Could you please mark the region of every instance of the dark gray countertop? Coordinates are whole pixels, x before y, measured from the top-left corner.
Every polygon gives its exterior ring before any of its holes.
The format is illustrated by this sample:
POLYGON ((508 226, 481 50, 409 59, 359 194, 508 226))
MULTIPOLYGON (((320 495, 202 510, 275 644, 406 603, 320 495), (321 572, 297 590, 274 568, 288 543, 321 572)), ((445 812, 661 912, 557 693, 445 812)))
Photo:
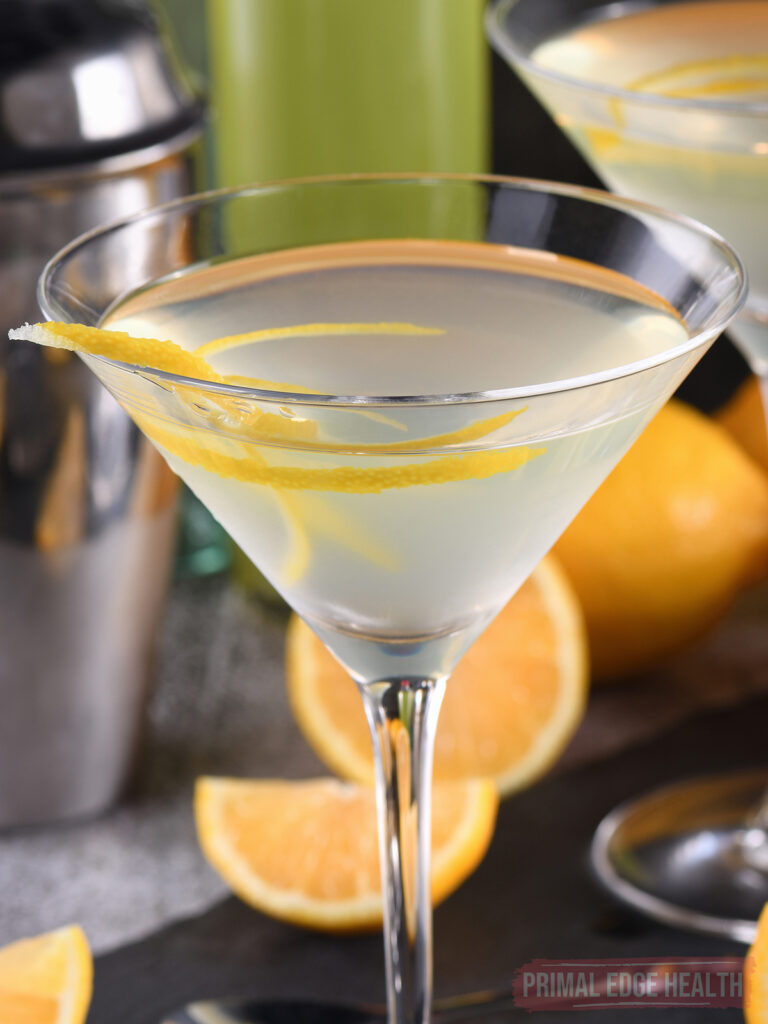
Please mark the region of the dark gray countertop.
MULTIPOLYGON (((245 985, 250 971, 257 987, 286 992, 295 961, 319 991, 336 989, 324 980, 343 968, 347 956, 362 957, 360 982, 349 989, 367 991, 371 977, 378 996, 379 939, 329 939, 272 922, 225 897, 224 887, 202 859, 195 840, 191 801, 193 779, 200 774, 306 777, 325 771, 298 733, 285 698, 283 676, 283 616, 254 604, 223 578, 178 582, 171 593, 161 638, 149 725, 136 785, 122 806, 98 820, 0 837, 0 943, 74 921, 82 923, 97 954, 114 950, 174 922, 204 914, 127 950, 115 952, 99 963, 94 1022, 149 1024, 154 1018, 129 1009, 150 979, 135 978, 150 954, 165 971, 182 972, 169 988, 180 998, 199 983, 200 995, 245 985), (137 985, 124 1010, 108 1015, 104 1008, 131 976, 137 985)), ((766 701, 762 700, 759 720, 749 704, 768 688, 768 588, 749 595, 721 626, 688 652, 638 683, 594 691, 584 724, 550 779, 505 804, 491 853, 475 877, 438 911, 437 968, 445 989, 499 983, 498 970, 513 959, 485 946, 500 932, 504 912, 529 921, 534 898, 521 895, 521 906, 485 904, 493 887, 525 887, 548 892, 546 913, 551 918, 554 893, 563 883, 543 877, 552 872, 578 888, 548 926, 536 923, 537 957, 551 953, 584 955, 581 911, 593 916, 606 906, 589 881, 582 862, 587 840, 604 810, 648 785, 691 771, 757 763, 764 748, 766 701), (473 970, 458 970, 452 959, 462 944, 440 942, 440 933, 460 926, 472 951, 473 970), (473 892, 477 893, 476 920, 469 920, 473 892), (732 707, 701 719, 702 711, 732 707)), ((687 939, 670 948, 713 949, 701 940, 687 939)), ((652 932, 665 952, 671 932, 653 927, 652 932)), ((615 946, 610 935, 598 942, 602 956, 615 946)), ((158 991, 152 1005, 169 1006, 158 991)))

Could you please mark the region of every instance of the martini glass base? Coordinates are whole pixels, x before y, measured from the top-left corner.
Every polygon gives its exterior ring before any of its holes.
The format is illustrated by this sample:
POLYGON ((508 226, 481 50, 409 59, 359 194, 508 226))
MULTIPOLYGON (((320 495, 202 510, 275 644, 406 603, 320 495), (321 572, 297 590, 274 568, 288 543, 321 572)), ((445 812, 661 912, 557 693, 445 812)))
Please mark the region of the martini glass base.
POLYGON ((212 1003, 196 1003, 179 1010, 164 1018, 161 1024, 386 1024, 386 1007, 352 1007, 308 1001, 278 1001, 242 999, 212 1003))
MULTIPOLYGON (((363 1004, 340 1004, 308 1000, 277 1000, 244 998, 219 1002, 192 1004, 165 1017, 160 1024, 386 1024, 387 1013, 385 1005, 363 1004)), ((514 991, 499 990, 476 992, 434 1000, 432 1018, 435 1024, 464 1024, 489 1015, 498 1015, 505 1019, 515 1010, 514 991)))
POLYGON ((591 859, 597 875, 610 892, 645 915, 679 928, 749 943, 754 939, 758 915, 768 900, 768 837, 764 819, 759 818, 768 785, 768 770, 756 772, 709 776, 661 788, 616 808, 599 825, 592 844, 591 859))

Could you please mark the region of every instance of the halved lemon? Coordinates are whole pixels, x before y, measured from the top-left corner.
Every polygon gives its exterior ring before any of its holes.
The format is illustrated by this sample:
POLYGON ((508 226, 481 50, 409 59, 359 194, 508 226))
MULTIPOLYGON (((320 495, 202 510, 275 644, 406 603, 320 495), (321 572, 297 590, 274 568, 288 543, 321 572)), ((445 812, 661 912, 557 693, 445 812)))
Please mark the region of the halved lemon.
MULTIPOLYGON (((554 762, 581 720, 587 695, 587 658, 584 628, 579 604, 568 582, 553 557, 546 558, 463 658, 449 681, 438 724, 435 752, 435 779, 442 780, 492 776, 502 796, 528 785, 554 762)), ((371 741, 357 686, 300 618, 292 618, 287 634, 287 686, 292 709, 303 734, 326 765, 340 776, 369 784, 373 777, 371 741)))
MULTIPOLYGON (((353 931, 378 927, 383 919, 374 790, 327 777, 304 781, 201 778, 196 785, 195 814, 200 844, 209 862, 239 897, 266 914, 307 927, 331 931, 353 931)), ((432 895, 434 904, 448 896, 479 864, 491 840, 499 798, 491 780, 469 780, 435 787, 432 811, 432 895)))
POLYGON ((37 937, 21 940, 0 949, 0 1021, 4 1024, 81 1024, 85 1021, 92 994, 93 965, 90 951, 84 932, 77 926, 70 926, 37 937))
POLYGON ((553 549, 571 580, 585 612, 594 679, 602 681, 637 674, 698 639, 723 617, 739 593, 768 573, 768 477, 713 420, 693 408, 673 399, 663 408, 557 541, 553 549))

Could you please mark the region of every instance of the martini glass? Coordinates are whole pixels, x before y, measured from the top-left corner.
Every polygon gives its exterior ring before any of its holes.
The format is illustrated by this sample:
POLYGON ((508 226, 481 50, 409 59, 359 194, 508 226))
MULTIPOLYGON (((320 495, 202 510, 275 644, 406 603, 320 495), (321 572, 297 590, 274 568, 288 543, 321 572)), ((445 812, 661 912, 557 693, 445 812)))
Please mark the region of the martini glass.
POLYGON ((431 1008, 430 802, 433 737, 446 680, 464 651, 497 613, 741 305, 747 287, 738 257, 719 237, 694 222, 600 192, 508 179, 462 177, 364 176, 288 182, 197 196, 143 213, 78 239, 50 261, 41 281, 41 306, 49 319, 119 327, 141 336, 170 338, 210 360, 217 383, 86 356, 92 369, 279 591, 320 636, 357 682, 373 739, 385 921, 386 988, 389 1024, 426 1023, 431 1008))
MULTIPOLYGON (((490 39, 607 184, 617 192, 660 204, 701 219, 726 235, 743 257, 750 277, 749 299, 728 329, 758 377, 768 412, 768 151, 768 4, 762 0, 643 0, 639 3, 608 3, 603 0, 501 0, 487 13, 490 39)), ((599 875, 613 892, 648 914, 680 926, 751 941, 758 914, 768 899, 768 792, 765 772, 704 779, 671 787, 621 807, 602 823, 594 841, 593 861, 599 875)))

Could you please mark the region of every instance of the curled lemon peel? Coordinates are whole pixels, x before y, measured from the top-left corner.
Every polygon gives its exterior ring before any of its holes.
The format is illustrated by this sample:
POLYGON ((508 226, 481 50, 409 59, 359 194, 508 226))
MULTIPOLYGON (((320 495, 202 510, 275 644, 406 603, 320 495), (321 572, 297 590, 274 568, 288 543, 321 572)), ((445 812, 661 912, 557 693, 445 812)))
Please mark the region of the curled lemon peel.
MULTIPOLYGON (((221 477, 272 487, 291 537, 288 556, 281 570, 285 585, 295 583, 308 571, 311 549, 296 491, 331 492, 364 495, 394 489, 479 479, 514 470, 545 452, 546 448, 516 447, 438 456, 427 461, 398 465, 367 467, 353 466, 326 468, 272 465, 251 442, 310 442, 317 438, 317 422, 309 418, 292 418, 264 411, 233 396, 208 393, 202 396, 194 384, 175 383, 175 393, 189 411, 202 419, 201 425, 180 423, 156 410, 132 408, 132 416, 144 433, 169 455, 221 477)), ((189 352, 170 340, 138 338, 123 332, 55 322, 26 326, 9 332, 11 338, 108 358, 140 367, 217 383, 229 383, 196 352, 189 352)), ((458 430, 426 438, 364 447, 362 455, 393 455, 471 442, 507 425, 524 410, 518 409, 471 423, 458 430)), ((385 569, 398 570, 397 558, 322 504, 311 517, 318 532, 385 569)), ((444 333, 438 329, 405 324, 333 325, 339 333, 357 333, 366 326, 369 333, 391 333, 395 326, 403 333, 444 333)), ((294 330, 283 328, 276 336, 328 325, 305 325, 294 330)), ((386 421, 387 417, 368 410, 355 410, 386 421)), ((338 446, 336 452, 354 452, 354 446, 338 446)), ((391 421, 400 430, 404 425, 391 421)), ((293 391, 306 390, 293 385, 293 391)))
POLYGON ((124 332, 56 321, 42 324, 27 325, 9 331, 9 338, 16 340, 26 340, 49 347, 71 350, 83 354, 106 357, 112 360, 150 369, 217 383, 226 383, 225 378, 219 374, 203 359, 172 341, 137 337, 124 332))
POLYGON ((662 70, 650 72, 632 81, 626 88, 636 92, 648 92, 673 98, 694 98, 752 91, 762 91, 768 88, 768 54, 733 55, 682 62, 662 70), (727 76, 719 80, 696 83, 674 83, 674 78, 723 73, 727 76), (751 70, 761 73, 761 78, 749 74, 751 70))
POLYGON ((305 521, 311 523, 312 531, 325 537, 333 543, 362 557, 369 563, 389 572, 400 571, 403 567, 402 560, 392 551, 383 545, 375 538, 362 529, 360 523, 350 516, 346 515, 336 506, 331 506, 322 495, 306 491, 301 494, 300 499, 305 521))
POLYGON ((311 559, 311 549, 307 533, 296 504, 296 494, 283 491, 278 491, 275 495, 280 505, 286 525, 290 531, 292 541, 289 546, 289 553, 281 569, 283 582, 288 586, 298 583, 308 571, 311 559))
MULTIPOLYGON (((445 334, 445 330, 440 328, 426 327, 405 322, 383 322, 371 323, 361 322, 345 323, 319 322, 306 324, 264 329, 221 337, 202 344, 195 349, 195 354, 200 357, 207 356, 247 344, 292 337, 337 336, 357 334, 390 334, 420 336, 445 334)), ((296 390, 295 386, 289 386, 287 390, 296 390)))
MULTIPOLYGON (((768 54, 734 55, 686 61, 642 75, 623 86, 626 91, 637 93, 647 93, 672 99, 704 99, 744 94, 768 92, 768 54), (675 79, 719 73, 723 73, 727 76, 715 81, 675 83, 675 79), (759 77, 751 75, 750 71, 761 73, 759 77)), ((596 149, 607 148, 620 141, 615 132, 592 127, 589 133, 596 149)), ((626 125, 623 101, 616 97, 611 97, 608 102, 611 117, 617 129, 623 129, 626 125)))
POLYGON ((237 456, 224 449, 217 450, 213 439, 206 438, 206 444, 201 444, 196 437, 186 437, 176 431, 159 428, 150 417, 135 415, 137 421, 145 433, 162 448, 184 461, 222 477, 281 489, 323 491, 352 494, 374 494, 386 490, 480 479, 516 469, 544 453, 546 449, 526 446, 439 456, 424 462, 390 466, 362 467, 351 466, 324 468, 272 465, 257 453, 249 452, 244 445, 228 445, 241 451, 237 456))
MULTIPOLYGON (((126 333, 81 325, 53 322, 28 326, 8 332, 11 337, 57 348, 67 348, 83 354, 98 355, 144 368, 158 370, 218 383, 230 383, 229 379, 219 374, 199 354, 203 347, 195 352, 189 352, 170 340, 138 338, 126 333)), ((194 386, 179 382, 175 390, 189 407, 205 418, 209 426, 235 427, 249 440, 279 441, 314 440, 317 436, 317 423, 310 418, 296 418, 263 411, 257 407, 244 407, 237 396, 207 394, 202 397, 194 386)), ((391 454, 422 451, 426 449, 465 444, 483 437, 507 424, 523 412, 524 408, 476 421, 456 431, 413 440, 361 446, 363 454, 391 454)), ((392 333, 396 327, 403 333, 440 334, 443 330, 407 324, 382 323, 378 324, 317 324, 275 329, 282 336, 290 332, 336 328, 339 333, 359 333, 362 327, 373 333, 392 333)), ((333 451, 353 453, 361 450, 359 445, 333 445, 333 451)), ((229 340, 217 338, 216 343, 229 340)))

